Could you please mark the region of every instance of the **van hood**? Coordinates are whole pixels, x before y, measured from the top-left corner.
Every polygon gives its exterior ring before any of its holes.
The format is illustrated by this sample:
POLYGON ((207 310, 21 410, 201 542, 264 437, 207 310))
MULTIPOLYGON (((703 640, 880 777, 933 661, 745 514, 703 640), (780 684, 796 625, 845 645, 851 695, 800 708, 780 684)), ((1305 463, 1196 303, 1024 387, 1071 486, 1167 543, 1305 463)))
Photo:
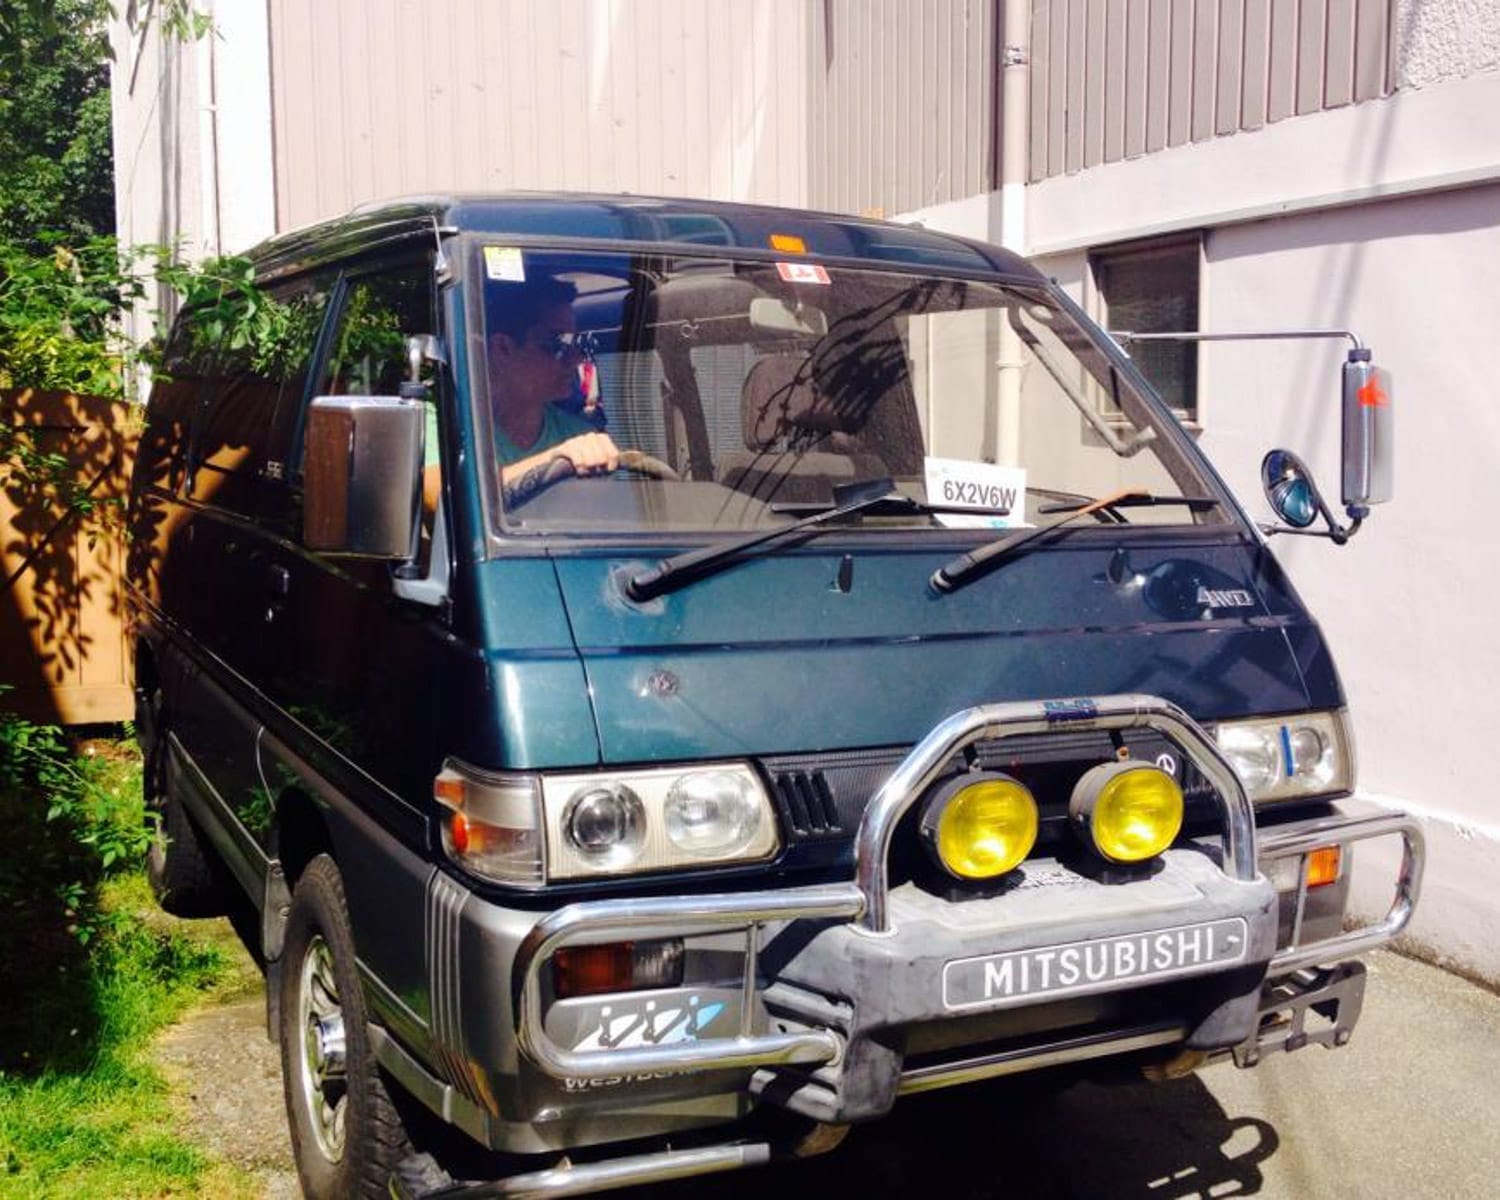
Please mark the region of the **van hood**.
POLYGON ((949 595, 934 594, 926 581, 955 551, 815 546, 756 557, 642 605, 623 597, 621 580, 654 562, 637 556, 558 555, 553 561, 591 697, 602 762, 627 763, 910 745, 951 713, 979 703, 1131 692, 1162 695, 1200 721, 1341 705, 1342 691, 1321 635, 1265 547, 1238 534, 1218 540, 1143 538, 1081 539, 1018 556, 949 595))

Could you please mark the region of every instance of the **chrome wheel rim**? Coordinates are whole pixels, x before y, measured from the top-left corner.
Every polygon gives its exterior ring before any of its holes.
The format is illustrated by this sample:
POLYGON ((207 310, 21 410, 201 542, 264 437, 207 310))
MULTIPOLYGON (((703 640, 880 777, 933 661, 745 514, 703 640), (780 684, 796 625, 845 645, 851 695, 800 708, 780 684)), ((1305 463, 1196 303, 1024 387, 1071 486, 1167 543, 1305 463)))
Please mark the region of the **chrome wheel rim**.
POLYGON ((330 949, 321 935, 314 935, 301 964, 298 991, 298 1028, 302 1031, 301 1046, 297 1059, 301 1095, 319 1151, 329 1162, 340 1162, 344 1152, 348 1098, 344 1021, 330 949))

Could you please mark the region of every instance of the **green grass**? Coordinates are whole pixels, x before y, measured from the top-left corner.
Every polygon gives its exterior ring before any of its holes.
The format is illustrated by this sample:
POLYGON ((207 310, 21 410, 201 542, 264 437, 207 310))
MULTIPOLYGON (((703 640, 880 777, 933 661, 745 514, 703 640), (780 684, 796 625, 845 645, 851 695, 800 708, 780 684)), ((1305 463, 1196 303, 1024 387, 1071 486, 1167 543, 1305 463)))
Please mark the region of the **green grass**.
POLYGON ((129 749, 110 742, 46 775, 51 788, 77 774, 79 793, 58 807, 57 794, 14 774, 0 786, 0 1022, 0 1198, 253 1196, 248 1177, 213 1160, 176 1133, 177 1117, 165 1083, 148 1061, 153 1034, 208 995, 242 983, 230 965, 224 923, 180 923, 157 910, 141 871, 125 858, 103 863, 100 848, 119 844, 122 832, 142 822, 139 761, 129 749))

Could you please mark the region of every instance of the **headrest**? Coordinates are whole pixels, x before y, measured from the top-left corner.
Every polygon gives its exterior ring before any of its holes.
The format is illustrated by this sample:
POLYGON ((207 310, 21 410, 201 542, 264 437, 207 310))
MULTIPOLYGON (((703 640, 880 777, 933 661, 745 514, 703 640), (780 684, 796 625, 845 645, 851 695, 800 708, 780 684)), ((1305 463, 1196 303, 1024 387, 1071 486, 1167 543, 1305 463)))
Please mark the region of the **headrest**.
POLYGON ((742 386, 742 424, 746 447, 755 450, 767 449, 796 433, 832 433, 846 431, 847 420, 816 389, 811 365, 806 357, 781 355, 763 358, 752 366, 742 386))

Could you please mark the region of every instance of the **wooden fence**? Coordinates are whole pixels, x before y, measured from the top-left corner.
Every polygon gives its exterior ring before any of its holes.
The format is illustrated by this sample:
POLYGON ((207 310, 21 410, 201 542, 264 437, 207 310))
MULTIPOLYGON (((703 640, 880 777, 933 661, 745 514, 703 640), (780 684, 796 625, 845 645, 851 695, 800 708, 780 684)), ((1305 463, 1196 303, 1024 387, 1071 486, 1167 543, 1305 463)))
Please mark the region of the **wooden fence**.
POLYGON ((95 503, 92 514, 82 517, 68 506, 60 488, 29 486, 10 458, 0 455, 0 681, 10 689, 0 693, 0 708, 42 721, 70 724, 120 722, 133 716, 132 665, 124 618, 123 574, 125 563, 124 509, 138 415, 124 402, 27 389, 0 390, 1 448, 19 438, 42 454, 62 456, 72 487, 95 503))

